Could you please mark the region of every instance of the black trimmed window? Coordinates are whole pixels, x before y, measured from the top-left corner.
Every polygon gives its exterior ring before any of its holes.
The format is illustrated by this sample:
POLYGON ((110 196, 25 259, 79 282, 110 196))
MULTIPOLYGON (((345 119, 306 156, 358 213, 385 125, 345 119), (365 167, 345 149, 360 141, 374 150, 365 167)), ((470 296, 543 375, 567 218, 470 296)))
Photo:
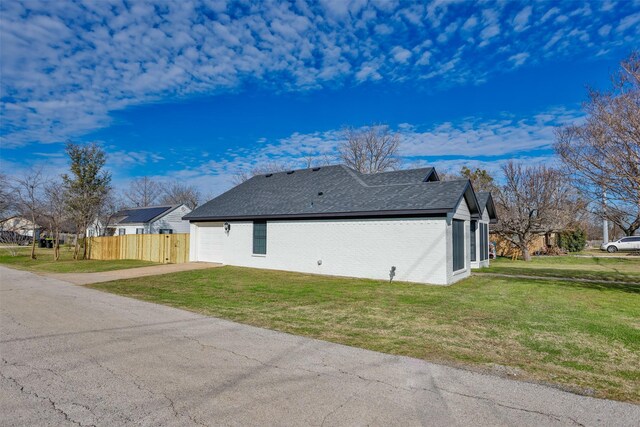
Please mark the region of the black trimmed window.
POLYGON ((266 255, 267 247, 267 221, 253 221, 253 254, 262 255, 266 255))
POLYGON ((480 261, 484 261, 488 259, 488 224, 482 223, 480 225, 480 261))
POLYGON ((478 224, 478 222, 476 221, 470 221, 470 244, 471 248, 470 255, 470 260, 474 263, 477 259, 476 250, 477 252, 476 236, 476 232, 478 224))
POLYGON ((452 237, 453 259, 453 271, 461 270, 465 268, 465 250, 464 227, 464 220, 459 220, 453 219, 452 224, 452 237))
POLYGON ((171 229, 159 229, 159 234, 173 234, 173 230, 171 229))
POLYGON ((126 229, 124 228, 119 228, 118 231, 118 235, 125 235, 126 233, 126 229))
POLYGON ((144 228, 136 228, 136 234, 144 234, 144 228))

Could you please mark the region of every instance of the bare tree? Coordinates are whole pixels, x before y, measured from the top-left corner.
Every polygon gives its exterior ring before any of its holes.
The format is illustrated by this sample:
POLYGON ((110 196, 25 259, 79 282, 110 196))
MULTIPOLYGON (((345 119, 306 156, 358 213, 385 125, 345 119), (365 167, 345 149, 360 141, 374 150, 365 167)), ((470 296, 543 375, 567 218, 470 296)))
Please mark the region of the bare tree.
POLYGON ((612 89, 605 92, 590 90, 588 101, 583 105, 588 117, 583 125, 570 125, 557 130, 556 134, 557 142, 555 147, 566 167, 567 174, 578 189, 591 203, 591 209, 601 217, 614 223, 628 235, 632 235, 636 230, 640 229, 640 52, 634 52, 628 59, 622 62, 620 71, 612 77, 612 89))
POLYGON ((15 197, 11 189, 11 182, 8 177, 4 174, 0 173, 0 223, 6 219, 10 216, 15 213, 16 207, 16 202, 15 197))
POLYGON ((101 205, 98 207, 94 222, 95 231, 97 236, 104 236, 108 235, 109 226, 113 223, 117 215, 117 213, 125 207, 125 203, 119 198, 112 189, 105 197, 101 205))
POLYGON ((163 190, 161 184, 146 176, 133 180, 128 183, 128 188, 124 193, 125 202, 133 207, 143 207, 152 206, 158 203, 158 200, 162 194, 163 190))
POLYGON ((184 184, 178 181, 175 181, 164 186, 163 194, 160 200, 162 204, 169 204, 173 205, 180 204, 184 204, 191 209, 194 209, 199 203, 202 197, 200 192, 194 185, 184 184))
POLYGON ((41 210, 41 204, 42 192, 44 181, 41 170, 31 170, 23 176, 15 179, 15 184, 13 189, 17 202, 17 207, 22 216, 26 218, 31 222, 32 239, 30 259, 36 260, 36 255, 35 251, 36 245, 36 235, 37 225, 36 221, 41 210))
MULTIPOLYGON (((82 258, 87 258, 87 247, 86 240, 88 227, 95 219, 98 211, 111 189, 111 174, 103 169, 106 161, 106 156, 103 150, 95 143, 83 145, 67 142, 66 151, 70 159, 70 174, 62 175, 63 185, 66 192, 65 198, 66 205, 79 233, 82 233, 85 243, 82 258)), ((74 259, 79 259, 79 243, 77 239, 74 251, 74 259)))
POLYGON ((61 182, 57 181, 54 181, 44 184, 43 201, 43 207, 41 215, 48 223, 48 227, 53 236, 54 254, 54 260, 59 260, 60 254, 60 236, 63 225, 69 218, 65 197, 66 193, 61 182))
POLYGON ((549 232, 562 230, 575 220, 573 214, 579 201, 575 199, 571 185, 567 183, 561 171, 543 166, 533 166, 527 167, 509 161, 502 169, 504 174, 505 183, 495 195, 496 206, 500 220, 493 230, 519 248, 525 261, 530 261, 529 246, 538 235, 549 232))
POLYGON ((361 129, 347 128, 344 132, 346 140, 340 146, 339 150, 341 160, 348 166, 360 172, 369 174, 374 173, 397 169, 400 165, 400 161, 397 154, 400 144, 400 136, 396 133, 392 133, 387 125, 375 125, 361 129))

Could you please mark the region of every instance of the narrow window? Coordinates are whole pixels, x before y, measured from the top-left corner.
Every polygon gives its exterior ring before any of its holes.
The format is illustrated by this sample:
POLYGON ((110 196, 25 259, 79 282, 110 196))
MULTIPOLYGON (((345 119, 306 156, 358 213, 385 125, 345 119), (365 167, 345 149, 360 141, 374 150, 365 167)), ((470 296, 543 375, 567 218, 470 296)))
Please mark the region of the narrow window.
POLYGON ((477 260, 476 252, 477 248, 476 241, 476 231, 478 223, 477 221, 470 221, 470 241, 471 249, 470 258, 473 263, 477 260))
POLYGON ((488 259, 488 225, 481 222, 480 227, 480 260, 483 261, 488 259))
POLYGON ((125 235, 126 233, 126 229, 124 228, 119 228, 118 230, 118 234, 121 235, 125 235))
POLYGON ((464 229, 464 221, 454 219, 452 223, 452 233, 453 265, 453 271, 464 269, 465 265, 465 252, 464 229))
POLYGON ((489 256, 489 233, 488 224, 485 224, 484 229, 484 247, 485 253, 484 260, 487 260, 489 256))
POLYGON ((253 221, 253 254, 265 255, 267 250, 267 225, 266 221, 253 221))
POLYGON ((136 228, 136 234, 144 234, 144 228, 136 228))
POLYGON ((171 229, 160 229, 159 232, 159 234, 173 234, 173 230, 171 229))

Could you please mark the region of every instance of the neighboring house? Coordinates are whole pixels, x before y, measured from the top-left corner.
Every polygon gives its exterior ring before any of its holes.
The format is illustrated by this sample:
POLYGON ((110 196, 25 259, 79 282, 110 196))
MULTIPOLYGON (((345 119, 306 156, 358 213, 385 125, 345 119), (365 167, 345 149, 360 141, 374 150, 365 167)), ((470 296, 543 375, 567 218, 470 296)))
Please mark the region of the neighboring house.
MULTIPOLYGON (((490 202, 484 202, 486 220, 469 180, 440 181, 433 167, 365 175, 343 165, 336 165, 255 176, 196 209, 183 218, 191 222, 190 261, 217 262, 232 265, 334 275, 449 285, 471 274, 471 221, 486 223, 496 218, 490 202)), ((476 259, 480 259, 481 246, 477 237, 476 259)), ((486 248, 488 241, 485 237, 482 241, 486 248)))
MULTIPOLYGON (((21 235, 26 236, 33 237, 33 222, 30 220, 21 216, 13 216, 0 221, 0 229, 3 231, 9 231, 17 233, 21 235)), ((42 228, 38 223, 35 226, 36 233, 36 237, 39 237, 40 232, 42 228)))
MULTIPOLYGON (((110 235, 147 234, 164 234, 189 233, 189 222, 181 218, 192 210, 183 204, 179 205, 152 206, 148 207, 125 209, 118 212, 114 215, 112 222, 105 227, 110 235)), ((95 223, 88 231, 88 236, 96 235, 95 223)))

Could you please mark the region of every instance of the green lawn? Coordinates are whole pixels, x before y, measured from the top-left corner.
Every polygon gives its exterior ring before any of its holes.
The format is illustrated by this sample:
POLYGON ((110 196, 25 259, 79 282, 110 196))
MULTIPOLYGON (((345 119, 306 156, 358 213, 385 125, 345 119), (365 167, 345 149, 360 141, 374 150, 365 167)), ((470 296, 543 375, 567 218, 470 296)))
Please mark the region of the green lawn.
POLYGON ((24 247, 17 249, 17 255, 12 255, 12 251, 4 247, 0 247, 0 265, 8 266, 13 268, 38 272, 70 273, 100 272, 139 267, 148 266, 157 264, 148 261, 130 260, 117 260, 111 261, 89 260, 84 260, 76 261, 72 259, 73 253, 73 248, 67 247, 61 248, 61 256, 59 261, 54 261, 53 256, 53 249, 36 248, 37 260, 30 260, 30 247, 24 247))
POLYGON ((640 402, 640 286, 632 285, 597 284, 475 276, 449 287, 322 276, 226 266, 215 269, 193 271, 90 285, 94 288, 257 326, 388 353, 403 355, 493 372, 515 374, 514 378, 554 383, 575 391, 601 397, 640 402))
POLYGON ((603 280, 627 282, 640 284, 640 257, 623 258, 591 257, 565 256, 535 256, 529 263, 519 260, 513 261, 509 258, 499 258, 491 261, 491 267, 473 271, 477 273, 494 273, 552 277, 565 277, 582 279, 603 280))

